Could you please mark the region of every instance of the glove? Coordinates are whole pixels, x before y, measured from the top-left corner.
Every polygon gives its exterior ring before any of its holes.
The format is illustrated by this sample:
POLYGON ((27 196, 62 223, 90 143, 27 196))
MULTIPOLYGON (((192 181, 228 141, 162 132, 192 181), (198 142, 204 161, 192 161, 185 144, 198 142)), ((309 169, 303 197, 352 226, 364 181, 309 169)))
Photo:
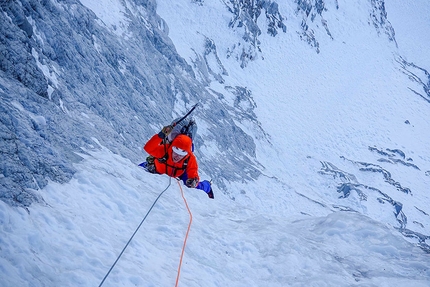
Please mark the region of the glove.
POLYGON ((198 178, 190 178, 188 179, 187 179, 185 183, 187 187, 191 188, 195 188, 197 186, 198 182, 198 178))
POLYGON ((211 189, 207 194, 210 199, 214 199, 214 195, 212 189, 211 187, 211 189))
POLYGON ((170 133, 173 129, 174 128, 170 125, 166 126, 164 126, 160 132, 159 131, 158 135, 161 139, 165 139, 170 133))
POLYGON ((154 164, 154 157, 150 155, 146 158, 146 161, 149 165, 154 164))

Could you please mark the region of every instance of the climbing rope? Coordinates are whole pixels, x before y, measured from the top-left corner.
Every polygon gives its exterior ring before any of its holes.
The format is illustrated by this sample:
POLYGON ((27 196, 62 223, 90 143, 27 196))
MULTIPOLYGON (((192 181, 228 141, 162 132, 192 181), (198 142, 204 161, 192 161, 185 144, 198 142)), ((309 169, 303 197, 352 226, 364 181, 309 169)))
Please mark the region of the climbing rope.
POLYGON ((188 236, 192 222, 192 214, 188 206, 186 199, 185 199, 183 190, 180 183, 179 184, 179 179, 177 182, 181 192, 182 197, 184 201, 186 207, 190 216, 190 218, 187 231, 185 236, 182 250, 179 264, 175 287, 177 287, 178 286, 181 268, 182 262, 188 236))
POLYGON ((152 210, 158 200, 166 190, 170 187, 171 183, 171 177, 169 177, 169 183, 167 187, 161 192, 153 203, 149 210, 136 229, 127 243, 115 261, 103 279, 100 284, 99 287, 101 287, 108 276, 124 252, 135 235, 140 228, 143 223, 149 214, 152 210))

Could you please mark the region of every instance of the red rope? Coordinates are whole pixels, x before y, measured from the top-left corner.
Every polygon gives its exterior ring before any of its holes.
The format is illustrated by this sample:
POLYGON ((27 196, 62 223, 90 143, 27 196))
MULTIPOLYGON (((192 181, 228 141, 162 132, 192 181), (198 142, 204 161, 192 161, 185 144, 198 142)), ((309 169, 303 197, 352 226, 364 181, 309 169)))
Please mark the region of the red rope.
POLYGON ((190 216, 190 219, 188 227, 184 241, 180 259, 176 281, 175 287, 177 287, 178 286, 181 268, 182 262, 188 236, 192 222, 192 214, 189 208, 186 200, 184 196, 183 190, 178 180, 177 182, 181 192, 181 194, 187 209, 190 216))

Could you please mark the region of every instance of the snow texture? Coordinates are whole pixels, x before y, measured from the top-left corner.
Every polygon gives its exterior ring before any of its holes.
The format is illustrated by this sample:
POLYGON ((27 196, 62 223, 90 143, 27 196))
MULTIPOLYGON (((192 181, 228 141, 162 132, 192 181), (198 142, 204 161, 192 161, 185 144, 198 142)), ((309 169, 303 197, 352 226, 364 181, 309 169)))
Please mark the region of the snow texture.
POLYGON ((202 179, 213 179, 215 200, 208 199, 205 193, 183 187, 193 218, 178 285, 183 286, 430 286, 430 199, 426 191, 430 183, 430 110, 429 1, 372 0, 362 1, 327 0, 253 1, 80 0, 16 0, 0 2, 0 158, 0 286, 98 286, 161 191, 167 188, 102 286, 172 286, 176 279, 181 250, 189 218, 176 180, 147 173, 136 165, 146 158, 141 146, 164 125, 186 113, 197 101, 201 106, 192 114, 199 125, 195 145, 202 179))

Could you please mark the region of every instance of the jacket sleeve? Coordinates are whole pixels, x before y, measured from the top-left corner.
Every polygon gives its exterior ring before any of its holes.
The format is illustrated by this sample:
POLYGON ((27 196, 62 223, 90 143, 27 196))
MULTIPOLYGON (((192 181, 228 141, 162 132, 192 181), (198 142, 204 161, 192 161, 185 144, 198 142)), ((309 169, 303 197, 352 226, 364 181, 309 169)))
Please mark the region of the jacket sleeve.
POLYGON ((194 154, 191 154, 187 165, 186 172, 188 178, 197 178, 198 181, 199 179, 198 168, 198 164, 194 154))
POLYGON ((211 183, 209 181, 205 180, 200 182, 199 182, 197 186, 196 185, 196 189, 200 189, 206 192, 207 193, 208 193, 212 190, 211 185, 211 183))
POLYGON ((145 144, 144 149, 147 153, 156 158, 162 158, 165 154, 167 150, 167 147, 165 150, 165 146, 162 143, 162 139, 157 135, 159 134, 156 134, 145 144))

